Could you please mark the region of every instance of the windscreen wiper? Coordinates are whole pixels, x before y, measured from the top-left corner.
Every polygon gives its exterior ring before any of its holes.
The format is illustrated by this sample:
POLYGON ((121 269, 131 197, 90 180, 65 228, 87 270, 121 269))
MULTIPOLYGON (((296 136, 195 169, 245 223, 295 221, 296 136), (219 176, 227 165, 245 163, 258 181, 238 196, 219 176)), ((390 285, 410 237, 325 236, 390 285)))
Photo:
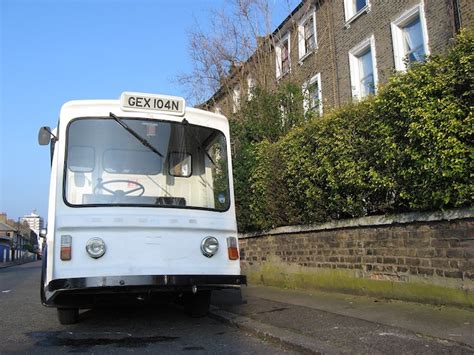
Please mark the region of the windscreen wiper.
POLYGON ((153 152, 160 156, 161 158, 165 157, 155 148, 153 146, 149 141, 144 138, 123 122, 123 120, 111 112, 110 113, 110 117, 112 118, 121 126, 134 137, 143 145, 148 148, 153 152))

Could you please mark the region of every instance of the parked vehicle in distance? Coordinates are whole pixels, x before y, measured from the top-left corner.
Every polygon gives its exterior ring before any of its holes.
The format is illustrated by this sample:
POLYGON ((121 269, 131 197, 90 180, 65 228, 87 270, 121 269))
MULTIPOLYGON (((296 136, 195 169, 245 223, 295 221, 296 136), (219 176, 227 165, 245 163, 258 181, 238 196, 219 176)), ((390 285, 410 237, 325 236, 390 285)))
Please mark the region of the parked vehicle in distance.
POLYGON ((240 274, 240 265, 233 188, 228 121, 224 116, 197 109, 186 107, 184 99, 170 96, 126 92, 117 100, 70 101, 62 106, 57 128, 41 127, 39 134, 39 144, 51 146, 51 176, 49 197, 48 228, 40 233, 46 240, 43 250, 43 263, 41 280, 41 300, 44 305, 57 308, 59 321, 64 325, 78 322, 78 309, 96 307, 115 301, 145 301, 153 299, 172 299, 182 302, 186 311, 194 317, 207 314, 212 290, 228 288, 240 289, 240 285, 246 284, 246 277, 240 274))

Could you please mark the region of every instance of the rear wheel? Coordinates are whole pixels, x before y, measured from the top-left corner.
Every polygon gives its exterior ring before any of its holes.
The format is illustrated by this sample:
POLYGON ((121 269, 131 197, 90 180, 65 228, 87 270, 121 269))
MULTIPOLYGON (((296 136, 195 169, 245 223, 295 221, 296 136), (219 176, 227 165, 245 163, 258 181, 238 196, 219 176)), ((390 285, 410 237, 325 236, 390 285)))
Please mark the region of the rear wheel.
POLYGON ((73 324, 77 323, 79 315, 79 311, 78 308, 58 308, 57 311, 58 319, 60 323, 60 324, 65 325, 73 324))
POLYGON ((44 289, 45 275, 44 277, 45 272, 43 268, 41 275, 40 286, 40 295, 41 303, 44 305, 46 305, 46 298, 44 289))
POLYGON ((46 305, 46 297, 44 287, 46 275, 46 261, 47 263, 46 257, 46 253, 47 251, 45 246, 44 251, 42 263, 42 266, 40 286, 40 295, 41 301, 43 305, 46 305))
POLYGON ((195 294, 191 293, 185 294, 183 298, 185 311, 189 316, 194 317, 204 317, 208 313, 210 305, 211 295, 211 291, 202 291, 195 294))

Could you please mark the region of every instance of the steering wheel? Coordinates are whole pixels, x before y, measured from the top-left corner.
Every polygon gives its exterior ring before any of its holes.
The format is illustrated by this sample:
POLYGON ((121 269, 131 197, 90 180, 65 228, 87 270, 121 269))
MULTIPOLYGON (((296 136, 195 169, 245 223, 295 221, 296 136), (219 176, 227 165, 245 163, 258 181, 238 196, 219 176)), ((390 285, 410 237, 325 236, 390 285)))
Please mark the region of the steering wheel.
POLYGON ((120 197, 128 195, 137 191, 141 191, 140 192, 136 197, 142 196, 144 194, 145 188, 142 184, 135 181, 129 180, 115 180, 103 181, 99 180, 98 184, 95 186, 94 190, 94 194, 97 194, 98 190, 102 189, 103 190, 117 197, 120 197), (109 188, 106 188, 105 185, 113 184, 114 183, 124 183, 133 184, 137 186, 137 187, 126 191, 118 189, 119 190, 113 190, 109 188))

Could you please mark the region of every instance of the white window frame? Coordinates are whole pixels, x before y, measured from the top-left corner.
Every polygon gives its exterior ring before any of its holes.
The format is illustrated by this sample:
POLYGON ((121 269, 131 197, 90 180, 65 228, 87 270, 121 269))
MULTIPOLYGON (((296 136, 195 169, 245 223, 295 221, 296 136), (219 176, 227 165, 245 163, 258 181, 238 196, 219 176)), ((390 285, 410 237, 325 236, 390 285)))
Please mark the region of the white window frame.
POLYGON ((276 46, 275 46, 276 68, 276 78, 279 79, 281 78, 288 73, 291 72, 291 38, 289 30, 280 40, 276 46), (285 41, 288 41, 288 54, 289 68, 286 72, 282 72, 282 48, 285 41))
POLYGON ((253 99, 253 91, 256 86, 256 82, 254 77, 253 76, 249 74, 247 77, 247 100, 250 101, 253 99))
POLYGON ((310 12, 303 17, 300 21, 298 25, 298 47, 299 59, 300 63, 308 56, 312 53, 318 49, 317 31, 316 20, 316 12, 314 8, 311 8, 310 12), (305 36, 304 25, 311 17, 313 20, 313 28, 314 38, 315 44, 314 49, 307 51, 305 43, 305 36))
POLYGON ((241 98, 241 90, 240 85, 236 85, 233 87, 232 94, 232 113, 236 113, 240 110, 241 98))
POLYGON ((344 0, 345 20, 345 27, 348 28, 350 27, 350 23, 352 22, 362 15, 362 14, 367 13, 371 11, 371 0, 366 0, 366 5, 361 9, 357 12, 353 12, 353 10, 352 5, 354 0, 344 0))
POLYGON ((352 97, 358 100, 362 99, 361 94, 360 86, 360 82, 359 57, 366 51, 370 48, 372 60, 374 81, 374 90, 376 94, 377 92, 378 76, 377 71, 377 67, 375 45, 375 40, 374 35, 372 35, 360 43, 349 51, 349 57, 350 73, 351 81, 352 97))
POLYGON ((309 99, 309 94, 308 89, 312 84, 317 83, 318 89, 318 108, 319 116, 322 116, 323 113, 322 100, 321 75, 321 73, 318 73, 309 80, 302 85, 303 97, 304 97, 303 104, 304 111, 305 115, 311 109, 309 99))
POLYGON ((407 71, 407 63, 405 62, 406 56, 406 52, 404 47, 403 34, 403 27, 412 21, 415 17, 419 16, 422 31, 424 48, 425 54, 426 56, 430 55, 428 35, 423 1, 421 3, 406 11, 398 18, 394 21, 391 24, 395 69, 398 71, 407 71))

